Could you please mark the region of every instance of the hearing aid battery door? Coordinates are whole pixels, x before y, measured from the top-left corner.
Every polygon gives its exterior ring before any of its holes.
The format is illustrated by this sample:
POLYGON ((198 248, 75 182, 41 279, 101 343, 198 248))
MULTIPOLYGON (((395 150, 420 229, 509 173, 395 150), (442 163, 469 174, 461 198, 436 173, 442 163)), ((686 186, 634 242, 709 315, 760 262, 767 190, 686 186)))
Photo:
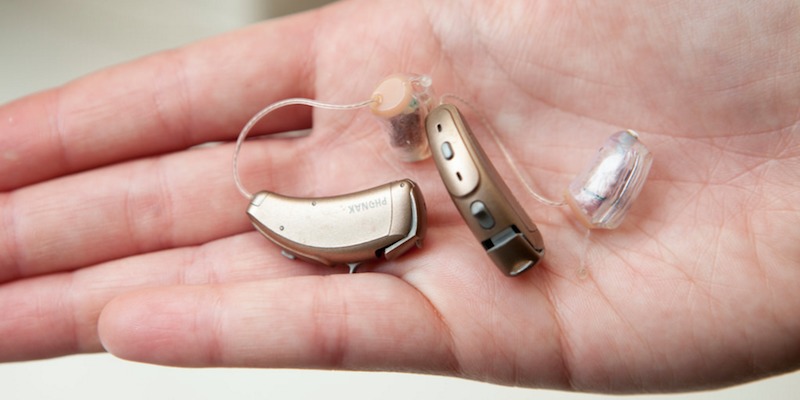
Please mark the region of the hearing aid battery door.
POLYGON ((426 121, 426 129, 433 157, 445 185, 454 203, 474 235, 486 251, 488 256, 503 273, 509 276, 515 276, 535 266, 544 255, 544 246, 541 234, 528 217, 486 155, 456 107, 450 104, 443 104, 431 110, 426 121))

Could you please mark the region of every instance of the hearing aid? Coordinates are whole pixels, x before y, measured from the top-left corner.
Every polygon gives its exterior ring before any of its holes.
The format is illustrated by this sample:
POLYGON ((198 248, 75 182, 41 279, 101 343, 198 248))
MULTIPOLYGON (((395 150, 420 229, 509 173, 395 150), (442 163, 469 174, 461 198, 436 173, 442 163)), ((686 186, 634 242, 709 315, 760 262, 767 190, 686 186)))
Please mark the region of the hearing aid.
POLYGON ((351 274, 363 262, 382 258, 393 260, 415 246, 421 246, 426 230, 426 213, 424 201, 418 186, 411 180, 406 179, 381 185, 374 188, 354 193, 331 197, 315 198, 293 198, 266 191, 259 192, 253 198, 246 212, 256 229, 282 249, 282 254, 291 260, 297 258, 330 266, 342 264, 349 265, 351 274))
POLYGON ((616 229, 620 225, 643 188, 652 165, 653 155, 641 141, 638 133, 631 129, 615 133, 607 138, 594 157, 570 183, 563 194, 563 200, 552 199, 541 194, 533 188, 520 170, 518 164, 480 110, 466 100, 455 94, 448 93, 441 96, 439 100, 442 104, 448 99, 456 100, 469 108, 478 118, 503 155, 510 168, 527 191, 534 199, 545 205, 553 207, 569 206, 578 222, 588 229, 616 229))
POLYGON ((516 276, 535 266, 544 255, 544 243, 538 228, 528 217, 483 150, 457 108, 451 104, 441 104, 430 111, 426 120, 426 129, 433 159, 453 202, 473 234, 496 266, 507 276, 516 276))
POLYGON ((383 259, 393 260, 415 247, 421 247, 427 228, 427 214, 423 196, 417 184, 407 178, 357 192, 330 197, 310 198, 291 197, 264 190, 253 195, 244 188, 238 173, 238 155, 246 137, 256 123, 276 109, 290 105, 302 105, 335 110, 350 110, 369 106, 388 132, 391 147, 402 161, 417 161, 429 156, 427 137, 424 132, 424 121, 429 101, 430 80, 414 75, 392 75, 379 84, 370 99, 359 103, 344 105, 330 104, 308 99, 288 99, 274 103, 257 113, 243 128, 237 140, 233 160, 234 181, 242 195, 250 200, 247 213, 254 227, 268 239, 281 248, 281 254, 290 259, 299 259, 330 266, 347 265, 352 274, 361 263, 383 259))

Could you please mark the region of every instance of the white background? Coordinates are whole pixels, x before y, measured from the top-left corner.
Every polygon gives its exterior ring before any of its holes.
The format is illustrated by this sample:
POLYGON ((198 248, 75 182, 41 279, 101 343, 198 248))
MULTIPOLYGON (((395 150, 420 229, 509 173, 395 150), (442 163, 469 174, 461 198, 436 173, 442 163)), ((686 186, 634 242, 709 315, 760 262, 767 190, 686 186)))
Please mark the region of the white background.
MULTIPOLYGON (((174 47, 305 6, 323 3, 325 0, 233 0, 223 1, 199 0, 0 0, 0 103, 65 82, 98 69, 160 50, 174 47)), ((272 398, 287 399, 421 399, 597 399, 605 396, 502 387, 452 378, 404 374, 281 370, 205 369, 179 369, 125 362, 106 354, 73 356, 41 361, 0 364, 0 399, 174 399, 268 399, 272 398)), ((732 399, 800 399, 800 372, 724 390, 680 395, 636 396, 631 398, 690 400, 719 398, 732 399)))

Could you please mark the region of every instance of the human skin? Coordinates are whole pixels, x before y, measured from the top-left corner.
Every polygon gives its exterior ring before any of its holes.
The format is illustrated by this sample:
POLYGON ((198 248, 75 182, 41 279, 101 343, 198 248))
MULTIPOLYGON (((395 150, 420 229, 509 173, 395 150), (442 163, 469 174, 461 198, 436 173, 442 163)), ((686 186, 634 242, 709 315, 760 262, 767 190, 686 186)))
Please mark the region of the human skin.
POLYGON ((0 360, 13 361, 105 350, 125 359, 180 366, 243 366, 408 371, 450 375, 511 385, 605 392, 659 392, 719 387, 797 369, 800 364, 800 127, 800 4, 795 1, 751 1, 733 5, 710 1, 565 2, 497 1, 353 1, 262 24, 110 69, 0 107, 0 360), (472 123, 479 138, 545 238, 547 256, 535 269, 515 278, 505 277, 493 266, 456 211, 431 161, 412 164, 396 162, 378 122, 367 111, 331 112, 294 108, 271 115, 257 130, 263 134, 313 126, 313 134, 303 139, 249 141, 244 147, 240 165, 245 186, 297 196, 324 196, 345 193, 408 177, 419 183, 427 200, 429 228, 424 247, 393 261, 366 266, 357 274, 286 259, 250 226, 231 175, 232 139, 255 111, 285 97, 308 97, 334 103, 364 101, 382 78, 396 72, 429 73, 437 93, 456 92, 481 109, 537 189, 556 198, 609 134, 625 128, 635 128, 655 157, 651 173, 639 199, 619 229, 585 234, 568 209, 543 206, 527 195, 479 124, 472 123), (210 141, 228 141, 215 147, 189 148, 210 141))

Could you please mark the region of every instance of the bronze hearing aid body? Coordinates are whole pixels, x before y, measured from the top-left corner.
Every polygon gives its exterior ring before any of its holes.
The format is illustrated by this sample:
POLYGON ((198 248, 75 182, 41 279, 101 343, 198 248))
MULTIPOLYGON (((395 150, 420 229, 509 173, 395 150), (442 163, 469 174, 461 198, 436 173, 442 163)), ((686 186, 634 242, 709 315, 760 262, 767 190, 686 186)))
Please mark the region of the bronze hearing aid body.
POLYGON ((413 181, 406 179, 389 183, 370 189, 340 196, 321 198, 294 198, 264 191, 257 193, 253 198, 247 212, 256 229, 283 249, 282 254, 291 259, 298 258, 331 266, 347 263, 352 273, 360 263, 381 258, 394 259, 415 246, 420 246, 425 235, 427 224, 425 204, 420 190, 413 181))
POLYGON ((456 107, 450 104, 443 104, 430 111, 425 123, 432 155, 446 187, 454 203, 477 240, 482 244, 489 257, 502 272, 509 276, 515 276, 535 266, 544 254, 544 246, 541 234, 525 213, 484 152, 456 107))

